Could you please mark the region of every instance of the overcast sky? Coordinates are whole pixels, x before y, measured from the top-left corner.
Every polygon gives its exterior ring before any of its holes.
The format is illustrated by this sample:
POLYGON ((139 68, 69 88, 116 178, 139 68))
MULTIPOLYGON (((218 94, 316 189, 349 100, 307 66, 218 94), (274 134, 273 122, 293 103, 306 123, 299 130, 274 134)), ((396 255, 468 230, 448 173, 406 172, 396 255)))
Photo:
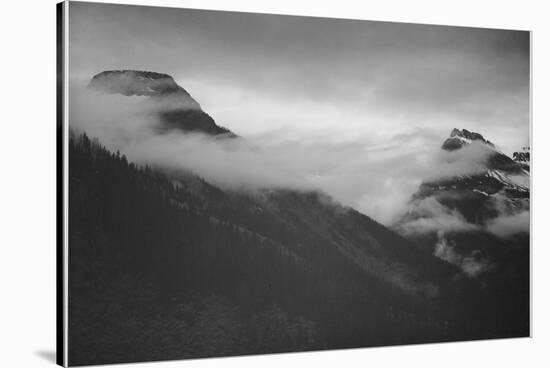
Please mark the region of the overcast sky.
POLYGON ((197 99, 204 109, 220 124, 243 136, 283 129, 293 134, 310 133, 329 134, 335 139, 361 135, 378 136, 383 140, 397 134, 413 133, 420 128, 429 135, 430 143, 436 144, 455 127, 481 132, 508 153, 528 143, 529 129, 529 32, 303 17, 70 2, 70 72, 73 77, 87 79, 100 71, 114 69, 138 69, 168 73, 197 99))
MULTIPOLYGON (((85 83, 98 72, 115 69, 135 69, 168 73, 186 89, 217 122, 264 149, 261 156, 250 156, 246 147, 236 153, 217 146, 206 153, 208 145, 186 141, 187 146, 197 148, 197 157, 208 157, 216 152, 217 160, 225 160, 229 169, 209 166, 213 160, 192 167, 214 181, 238 171, 237 183, 246 180, 262 183, 287 172, 321 188, 339 200, 387 223, 397 216, 422 181, 431 179, 446 167, 436 164, 441 144, 455 126, 481 133, 508 154, 529 144, 529 32, 303 17, 70 2, 70 75, 73 81, 85 83), (241 170, 242 166, 251 168, 247 174, 241 170)), ((158 149, 133 149, 136 158, 149 159, 158 149)), ((90 111, 106 104, 84 106, 87 97, 79 99, 79 110, 98 118, 90 111)), ((168 156, 182 158, 179 145, 168 156)), ((108 141, 106 129, 101 128, 96 133, 108 141)), ((106 119, 106 128, 113 124, 106 119)))

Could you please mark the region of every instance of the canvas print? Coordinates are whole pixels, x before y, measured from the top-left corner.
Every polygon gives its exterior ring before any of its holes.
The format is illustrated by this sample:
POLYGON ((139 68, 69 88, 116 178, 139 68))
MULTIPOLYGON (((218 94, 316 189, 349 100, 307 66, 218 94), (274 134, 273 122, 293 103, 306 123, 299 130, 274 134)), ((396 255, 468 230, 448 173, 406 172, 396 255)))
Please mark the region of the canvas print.
POLYGON ((66 286, 60 300, 61 346, 64 366, 213 357, 519 337, 530 336, 530 33, 525 31, 123 5, 71 1, 60 5, 59 48, 58 131, 61 203, 60 260, 66 259, 65 272, 58 270, 66 286))

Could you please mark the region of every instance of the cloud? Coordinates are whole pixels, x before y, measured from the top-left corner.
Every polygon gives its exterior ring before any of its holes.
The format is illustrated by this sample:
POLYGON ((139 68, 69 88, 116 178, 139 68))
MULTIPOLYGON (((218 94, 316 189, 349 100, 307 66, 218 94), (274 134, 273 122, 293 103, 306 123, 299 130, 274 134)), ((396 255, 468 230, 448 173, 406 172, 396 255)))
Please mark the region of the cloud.
POLYGON ((406 235, 411 235, 437 233, 456 232, 477 230, 479 226, 474 224, 468 223, 460 213, 443 205, 433 197, 428 197, 414 202, 412 210, 415 215, 415 218, 399 225, 399 231, 406 235))
POLYGON ((494 210, 495 214, 483 223, 469 223, 459 212, 440 203, 439 199, 444 197, 448 199, 450 195, 457 196, 462 194, 441 193, 438 197, 432 196, 414 200, 408 203, 407 212, 412 215, 405 216, 405 221, 397 224, 396 229, 405 236, 439 233, 443 234, 472 231, 486 231, 502 239, 507 239, 519 233, 530 233, 530 209, 529 199, 511 199, 502 193, 495 193, 488 200, 486 206, 494 210))
MULTIPOLYGON (((283 126, 274 131, 260 133, 248 137, 228 140, 216 139, 200 134, 184 134, 175 131, 165 134, 157 133, 158 122, 155 113, 166 105, 148 97, 104 94, 87 89, 82 81, 72 80, 70 92, 70 125, 75 129, 84 131, 91 136, 96 137, 111 150, 120 150, 136 163, 149 164, 170 169, 189 170, 222 187, 237 190, 254 190, 266 188, 288 188, 298 190, 319 190, 325 192, 343 204, 352 207, 384 223, 391 223, 407 209, 407 202, 422 181, 446 175, 455 175, 457 171, 470 172, 475 155, 467 149, 460 153, 450 153, 440 150, 439 144, 427 143, 436 140, 436 134, 419 130, 426 135, 412 133, 386 137, 382 135, 373 134, 354 137, 335 137, 328 131, 302 131, 283 126)), ((441 219, 442 224, 450 219, 450 215, 441 219)), ((177 102, 169 101, 170 107, 177 102)))
POLYGON ((528 234, 530 230, 530 212, 527 210, 521 212, 509 215, 500 216, 490 221, 487 225, 487 230, 491 233, 498 237, 503 238, 507 238, 511 236, 515 235, 519 233, 524 233, 528 234))
POLYGON ((490 261, 482 256, 478 250, 474 250, 467 255, 464 255, 456 251, 454 243, 446 239, 443 232, 441 230, 438 234, 438 241, 435 246, 434 253, 435 256, 449 263, 456 265, 468 276, 473 278, 493 268, 494 267, 490 261))
POLYGON ((71 5, 70 20, 71 34, 70 45, 71 75, 87 77, 104 70, 125 68, 157 71, 171 74, 185 88, 191 90, 200 103, 226 127, 252 128, 239 133, 247 135, 283 124, 301 126, 308 114, 321 106, 332 112, 330 125, 339 131, 331 134, 366 134, 382 129, 394 135, 410 128, 429 128, 445 135, 455 126, 481 132, 500 144, 508 154, 529 140, 529 32, 517 31, 380 22, 180 9, 75 2, 71 5), (267 100, 275 113, 259 118, 267 100), (228 90, 233 90, 246 102, 246 106, 235 102, 228 90))

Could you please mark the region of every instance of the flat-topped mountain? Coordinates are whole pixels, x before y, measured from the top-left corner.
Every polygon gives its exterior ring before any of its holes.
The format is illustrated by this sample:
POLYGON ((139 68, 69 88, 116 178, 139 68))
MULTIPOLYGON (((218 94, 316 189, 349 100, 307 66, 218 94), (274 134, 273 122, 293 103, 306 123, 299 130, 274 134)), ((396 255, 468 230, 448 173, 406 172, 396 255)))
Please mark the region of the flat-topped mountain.
POLYGON ((89 84, 89 88, 91 88, 108 93, 122 94, 128 96, 136 95, 151 96, 157 96, 165 94, 171 94, 180 93, 189 96, 189 93, 176 83, 172 77, 166 74, 146 71, 126 70, 114 70, 112 71, 105 71, 98 74, 93 77, 89 84))
POLYGON ((160 124, 158 131, 165 132, 176 130, 187 132, 204 133, 212 136, 227 137, 235 137, 236 135, 226 128, 217 125, 213 118, 203 111, 199 103, 182 87, 178 85, 170 75, 156 72, 131 70, 113 70, 99 73, 92 78, 88 86, 89 89, 108 94, 118 94, 126 96, 148 96, 155 105, 160 124))

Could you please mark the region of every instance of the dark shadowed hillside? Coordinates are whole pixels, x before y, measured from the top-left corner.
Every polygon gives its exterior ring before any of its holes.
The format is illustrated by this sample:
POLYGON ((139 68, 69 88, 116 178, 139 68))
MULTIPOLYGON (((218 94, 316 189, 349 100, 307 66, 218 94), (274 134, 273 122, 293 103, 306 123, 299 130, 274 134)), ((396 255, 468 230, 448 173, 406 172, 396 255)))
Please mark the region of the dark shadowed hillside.
POLYGON ((501 289, 486 291, 477 281, 459 277, 460 269, 435 257, 362 214, 334 203, 325 195, 313 192, 271 191, 240 193, 223 191, 188 173, 172 173, 170 177, 153 169, 128 162, 124 155, 110 152, 86 136, 72 134, 69 147, 69 206, 71 225, 69 229, 70 269, 69 329, 71 345, 69 360, 72 365, 353 347, 500 337, 525 336, 530 332, 522 319, 513 320, 514 313, 524 313, 509 306, 487 303, 493 293, 505 293, 501 289))

